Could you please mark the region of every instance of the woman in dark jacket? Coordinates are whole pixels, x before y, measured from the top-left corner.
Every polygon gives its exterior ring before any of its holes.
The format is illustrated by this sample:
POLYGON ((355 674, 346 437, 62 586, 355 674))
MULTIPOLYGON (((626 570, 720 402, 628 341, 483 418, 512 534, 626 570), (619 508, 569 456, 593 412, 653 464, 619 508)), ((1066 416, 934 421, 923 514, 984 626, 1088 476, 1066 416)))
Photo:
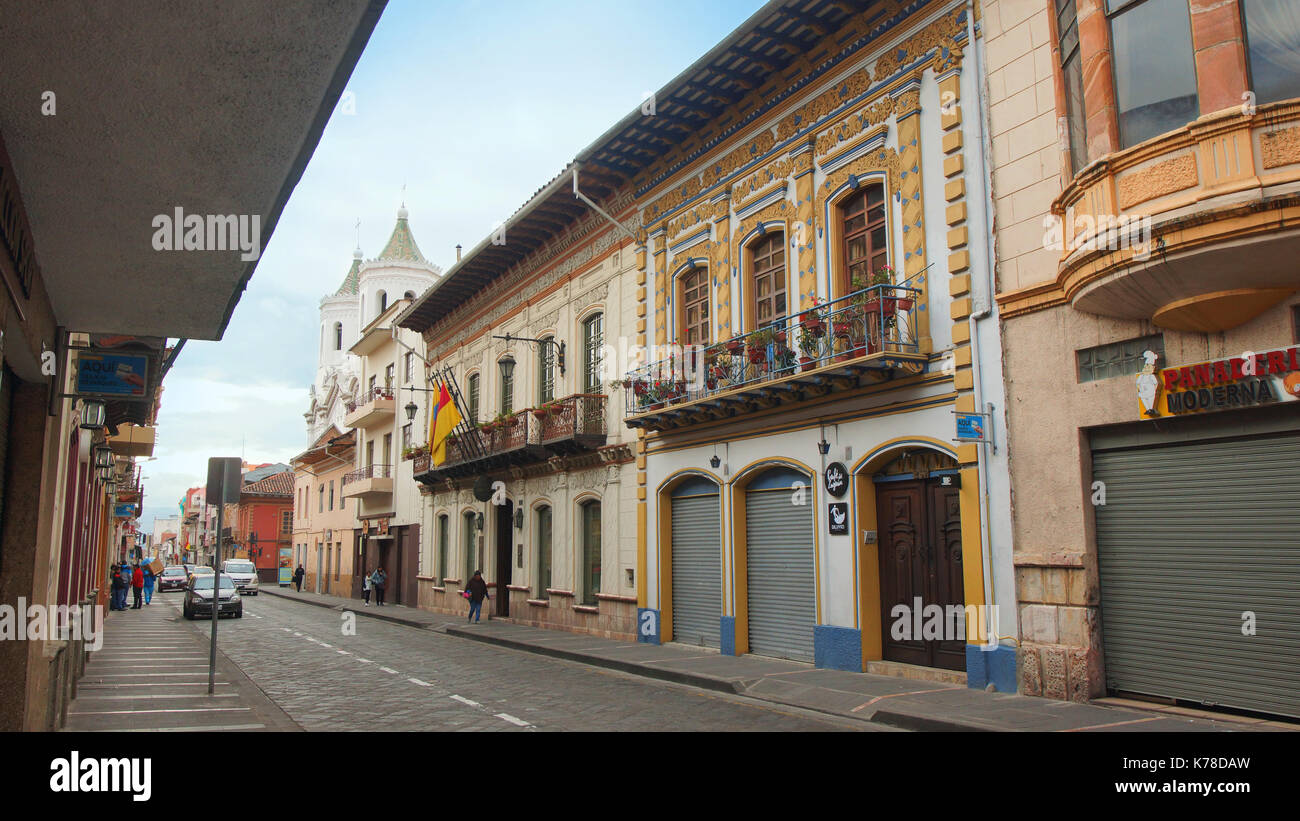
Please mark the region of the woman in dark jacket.
POLYGON ((490 599, 486 583, 482 577, 481 571, 476 570, 473 576, 466 586, 466 591, 469 595, 470 603, 470 612, 467 621, 478 622, 481 611, 482 601, 486 598, 490 599))
POLYGON ((293 578, 297 592, 301 592, 301 588, 305 573, 304 566, 300 563, 293 576, 293 578))

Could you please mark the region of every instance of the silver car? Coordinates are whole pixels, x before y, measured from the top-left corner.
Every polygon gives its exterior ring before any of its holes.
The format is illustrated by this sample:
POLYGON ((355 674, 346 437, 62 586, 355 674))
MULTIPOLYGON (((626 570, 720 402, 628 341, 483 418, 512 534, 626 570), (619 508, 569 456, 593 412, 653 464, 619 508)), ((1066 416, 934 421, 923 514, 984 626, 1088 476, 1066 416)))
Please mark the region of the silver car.
MULTIPOLYGON (((218 577, 213 574, 193 576, 186 589, 183 611, 184 618, 212 617, 214 582, 218 577)), ((227 615, 242 619, 243 612, 242 601, 233 581, 230 576, 223 574, 220 577, 219 597, 219 615, 227 615)))
POLYGON ((240 593, 244 595, 257 595, 259 587, 259 582, 256 568, 253 562, 247 559, 231 559, 223 562, 222 572, 230 575, 240 593))

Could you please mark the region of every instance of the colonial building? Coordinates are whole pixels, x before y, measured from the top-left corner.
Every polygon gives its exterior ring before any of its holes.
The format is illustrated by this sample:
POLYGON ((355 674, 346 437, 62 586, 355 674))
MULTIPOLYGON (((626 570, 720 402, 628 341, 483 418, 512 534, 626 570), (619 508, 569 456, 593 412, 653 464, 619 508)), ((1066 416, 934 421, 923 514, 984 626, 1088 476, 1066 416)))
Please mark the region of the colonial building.
MULTIPOLYGON (((398 317, 398 325, 422 333, 433 375, 459 390, 464 423, 448 445, 446 462, 433 466, 427 453, 416 459, 416 478, 432 490, 424 509, 424 544, 418 604, 442 612, 466 612, 460 592, 478 569, 494 591, 493 616, 518 622, 630 639, 634 628, 637 575, 636 471, 631 450, 636 437, 623 425, 625 409, 611 388, 628 341, 638 330, 636 256, 624 231, 573 198, 572 167, 544 187, 491 236, 450 267, 445 278, 398 317)), ((585 185, 609 213, 635 226, 630 195, 619 195, 594 173, 585 185)))
POLYGON ((378 258, 356 266, 356 283, 345 282, 344 288, 355 291, 359 333, 348 350, 357 362, 359 387, 344 407, 343 426, 356 429, 355 468, 340 479, 341 499, 356 499, 352 541, 343 541, 343 549, 352 551, 353 578, 352 595, 361 596, 361 576, 383 567, 388 575, 386 600, 394 604, 415 604, 421 533, 421 501, 411 470, 411 449, 425 438, 416 432, 428 424, 422 411, 426 404, 423 344, 418 334, 394 327, 394 318, 439 280, 440 269, 424 258, 409 228, 407 209, 403 206, 388 242, 378 258))
POLYGON ((1300 717, 1300 541, 1300 470, 1300 360, 1299 235, 1293 226, 1300 213, 1300 14, 1291 0, 1141 0, 1134 2, 1071 0, 1027 5, 997 0, 985 4, 1001 313, 1010 408, 1015 558, 1021 629, 1020 692, 1076 700, 1120 692, 1300 717))
POLYGON ((261 583, 277 583, 281 549, 289 550, 291 544, 294 473, 285 469, 258 480, 245 483, 240 492, 240 498, 231 518, 227 519, 231 528, 230 550, 223 549, 222 558, 246 558, 253 561, 261 583))
POLYGON ((305 573, 303 589, 332 595, 351 596, 355 586, 354 551, 352 547, 352 532, 357 525, 356 503, 342 498, 343 478, 355 469, 356 430, 342 433, 332 425, 305 451, 292 459, 295 479, 294 497, 292 569, 303 566, 305 573))
POLYGON ((687 72, 654 95, 654 112, 625 119, 615 137, 587 154, 594 162, 622 157, 646 165, 636 178, 636 204, 646 238, 637 250, 647 286, 637 299, 655 361, 630 371, 623 393, 628 423, 640 432, 638 520, 645 523, 639 638, 812 662, 836 669, 893 673, 1014 690, 1015 634, 1014 611, 998 330, 991 316, 979 83, 971 8, 966 3, 815 3, 766 7, 687 72), (968 435, 985 443, 955 442, 955 413, 977 414, 968 435))

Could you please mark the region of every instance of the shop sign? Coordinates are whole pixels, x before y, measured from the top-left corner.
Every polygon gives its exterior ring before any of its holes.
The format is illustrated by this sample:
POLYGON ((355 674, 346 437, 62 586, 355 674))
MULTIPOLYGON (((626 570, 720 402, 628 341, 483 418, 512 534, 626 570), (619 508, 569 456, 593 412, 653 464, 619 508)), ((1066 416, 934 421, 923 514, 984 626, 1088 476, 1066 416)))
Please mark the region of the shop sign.
POLYGON ((115 506, 115 517, 120 518, 133 518, 135 514, 135 504, 120 504, 115 506))
POLYGON ((378 535, 388 535, 389 531, 389 518, 379 518, 378 535))
POLYGON ((1143 420, 1259 406, 1300 400, 1300 347, 1292 346, 1258 353, 1245 351, 1241 356, 1155 370, 1157 355, 1150 351, 1144 353, 1146 364, 1136 379, 1139 415, 1143 420))
POLYGON ((846 535, 849 529, 848 518, 848 504, 844 502, 829 503, 828 513, 829 531, 830 535, 846 535))
POLYGON ((956 441, 987 442, 986 433, 988 429, 988 415, 981 413, 959 413, 955 414, 956 426, 956 441))
POLYGON ((825 486, 828 493, 835 498, 842 498, 848 490, 848 470, 841 462, 833 462, 825 469, 824 476, 825 486))
POLYGON ((148 356, 139 355, 93 352, 83 352, 77 361, 77 393, 84 396, 102 396, 123 399, 145 399, 148 356))

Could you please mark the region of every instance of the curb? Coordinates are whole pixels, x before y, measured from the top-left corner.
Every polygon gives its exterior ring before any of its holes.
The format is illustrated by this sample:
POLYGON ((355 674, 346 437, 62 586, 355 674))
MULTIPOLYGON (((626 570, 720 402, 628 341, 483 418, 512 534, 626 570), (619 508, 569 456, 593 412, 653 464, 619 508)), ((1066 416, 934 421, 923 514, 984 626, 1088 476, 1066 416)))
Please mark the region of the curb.
POLYGON ((349 605, 337 605, 326 602, 300 598, 292 595, 264 590, 263 592, 279 598, 329 609, 339 612, 349 612, 405 626, 421 629, 435 630, 437 625, 423 623, 378 613, 374 609, 365 608, 358 610, 349 605))
POLYGON ((492 636, 459 627, 450 626, 444 631, 449 635, 508 648, 615 670, 643 677, 656 679, 737 695, 744 695, 744 687, 741 683, 685 672, 648 667, 637 663, 604 658, 558 648, 542 647, 529 643, 499 636, 492 636))
MULTIPOLYGON (((872 722, 907 730, 922 732, 995 732, 993 728, 940 718, 933 718, 879 709, 866 720, 872 722)), ((1002 731, 1012 731, 1009 727, 1002 731)))

